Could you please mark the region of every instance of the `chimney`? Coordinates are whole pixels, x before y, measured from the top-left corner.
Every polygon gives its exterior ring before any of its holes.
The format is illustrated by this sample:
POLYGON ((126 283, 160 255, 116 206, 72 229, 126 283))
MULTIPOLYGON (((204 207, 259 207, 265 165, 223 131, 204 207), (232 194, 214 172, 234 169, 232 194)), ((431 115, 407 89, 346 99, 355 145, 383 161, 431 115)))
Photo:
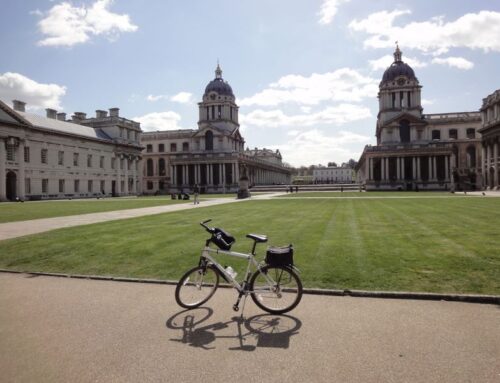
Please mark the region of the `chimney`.
POLYGON ((13 100, 13 109, 16 111, 25 112, 25 109, 26 103, 18 100, 13 100))
POLYGON ((119 117, 119 108, 110 108, 109 111, 110 117, 119 117))
POLYGON ((56 119, 57 117, 57 111, 55 109, 47 108, 46 111, 46 117, 52 119, 56 119))
POLYGON ((66 113, 60 112, 62 113, 57 113, 57 120, 64 121, 66 121, 66 113))
POLYGON ((72 115, 72 120, 76 121, 80 121, 86 119, 86 113, 80 112, 75 112, 73 116, 72 115))
POLYGON ((96 118, 106 118, 107 116, 107 111, 101 110, 96 110, 96 118))

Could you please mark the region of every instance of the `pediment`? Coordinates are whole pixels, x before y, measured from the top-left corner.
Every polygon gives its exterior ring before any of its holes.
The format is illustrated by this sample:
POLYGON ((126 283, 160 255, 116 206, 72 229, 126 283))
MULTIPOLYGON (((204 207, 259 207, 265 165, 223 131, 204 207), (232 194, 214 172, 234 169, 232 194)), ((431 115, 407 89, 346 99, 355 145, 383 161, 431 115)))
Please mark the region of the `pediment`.
POLYGON ((208 130, 212 131, 214 134, 214 136, 222 136, 220 135, 226 136, 231 134, 231 132, 229 132, 216 126, 212 125, 208 125, 198 130, 194 135, 194 137, 200 137, 205 135, 208 130))
POLYGON ((419 118, 414 115, 407 112, 401 112, 384 123, 383 127, 397 127, 402 120, 407 120, 410 124, 411 125, 423 125, 421 126, 428 125, 426 121, 419 118))
POLYGON ((6 122, 12 124, 16 124, 27 125, 31 126, 31 124, 25 119, 8 106, 4 103, 5 102, 0 101, 0 121, 6 122))

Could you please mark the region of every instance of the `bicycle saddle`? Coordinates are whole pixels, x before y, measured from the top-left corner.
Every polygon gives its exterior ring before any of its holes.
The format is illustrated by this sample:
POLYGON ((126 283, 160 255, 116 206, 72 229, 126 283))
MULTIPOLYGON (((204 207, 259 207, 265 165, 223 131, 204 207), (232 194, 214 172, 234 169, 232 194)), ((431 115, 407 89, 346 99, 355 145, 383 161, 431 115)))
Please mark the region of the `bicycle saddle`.
POLYGON ((263 235, 255 234, 247 234, 246 237, 252 239, 257 242, 262 243, 268 242, 266 241, 268 240, 267 236, 263 235))

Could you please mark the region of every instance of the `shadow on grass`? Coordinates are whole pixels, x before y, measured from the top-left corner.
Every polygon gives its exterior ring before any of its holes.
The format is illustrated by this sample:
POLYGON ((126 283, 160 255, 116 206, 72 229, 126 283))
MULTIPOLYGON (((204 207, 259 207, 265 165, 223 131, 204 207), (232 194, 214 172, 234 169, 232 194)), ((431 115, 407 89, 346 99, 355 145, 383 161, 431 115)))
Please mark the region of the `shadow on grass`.
POLYGON ((285 349, 289 348, 291 335, 297 335, 302 323, 299 319, 289 315, 277 315, 265 314, 257 315, 247 318, 236 316, 225 322, 207 323, 214 311, 206 306, 200 308, 178 312, 168 319, 166 323, 167 328, 182 331, 182 336, 177 339, 170 339, 171 341, 183 343, 193 347, 202 348, 206 350, 215 349, 217 339, 236 339, 239 346, 230 347, 229 350, 252 351, 259 347, 281 348, 285 349), (229 335, 218 333, 216 332, 225 329, 229 329, 229 335))

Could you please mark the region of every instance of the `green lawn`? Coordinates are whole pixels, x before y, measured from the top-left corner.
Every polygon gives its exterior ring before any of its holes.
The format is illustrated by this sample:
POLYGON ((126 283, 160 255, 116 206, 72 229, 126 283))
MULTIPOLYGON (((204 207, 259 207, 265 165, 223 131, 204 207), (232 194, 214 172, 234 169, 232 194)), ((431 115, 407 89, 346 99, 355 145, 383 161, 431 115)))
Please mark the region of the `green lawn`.
POLYGON ((464 193, 460 192, 453 194, 446 192, 402 192, 372 191, 368 192, 350 191, 341 192, 339 191, 312 191, 310 192, 306 191, 301 193, 299 189, 299 193, 289 193, 279 197, 284 198, 290 197, 297 198, 307 197, 324 198, 391 198, 397 198, 406 197, 410 198, 437 197, 450 197, 465 196, 464 193))
MULTIPOLYGON (((498 230, 500 226, 500 198, 468 198, 356 199, 280 199, 246 202, 59 230, 42 234, 0 242, 0 267, 25 271, 43 271, 169 279, 177 279, 188 268, 195 265, 206 235, 197 222, 212 217, 213 224, 224 228, 237 237, 233 250, 248 251, 252 242, 243 236, 251 232, 268 234, 271 244, 280 245, 295 243, 296 262, 306 287, 463 293, 500 294, 500 238, 498 230)), ((241 272, 241 261, 237 260, 236 268, 241 272)), ((234 264, 232 260, 222 259, 223 263, 234 264)), ((261 255, 266 245, 260 245, 261 255)))
MULTIPOLYGON (((21 203, 0 203, 0 223, 64 216, 101 212, 159 206, 170 204, 187 203, 193 201, 171 200, 171 196, 152 196, 150 197, 110 198, 102 199, 57 200, 47 201, 36 201, 21 203)), ((218 198, 235 198, 235 193, 231 194, 206 194, 200 196, 200 200, 218 198)))

